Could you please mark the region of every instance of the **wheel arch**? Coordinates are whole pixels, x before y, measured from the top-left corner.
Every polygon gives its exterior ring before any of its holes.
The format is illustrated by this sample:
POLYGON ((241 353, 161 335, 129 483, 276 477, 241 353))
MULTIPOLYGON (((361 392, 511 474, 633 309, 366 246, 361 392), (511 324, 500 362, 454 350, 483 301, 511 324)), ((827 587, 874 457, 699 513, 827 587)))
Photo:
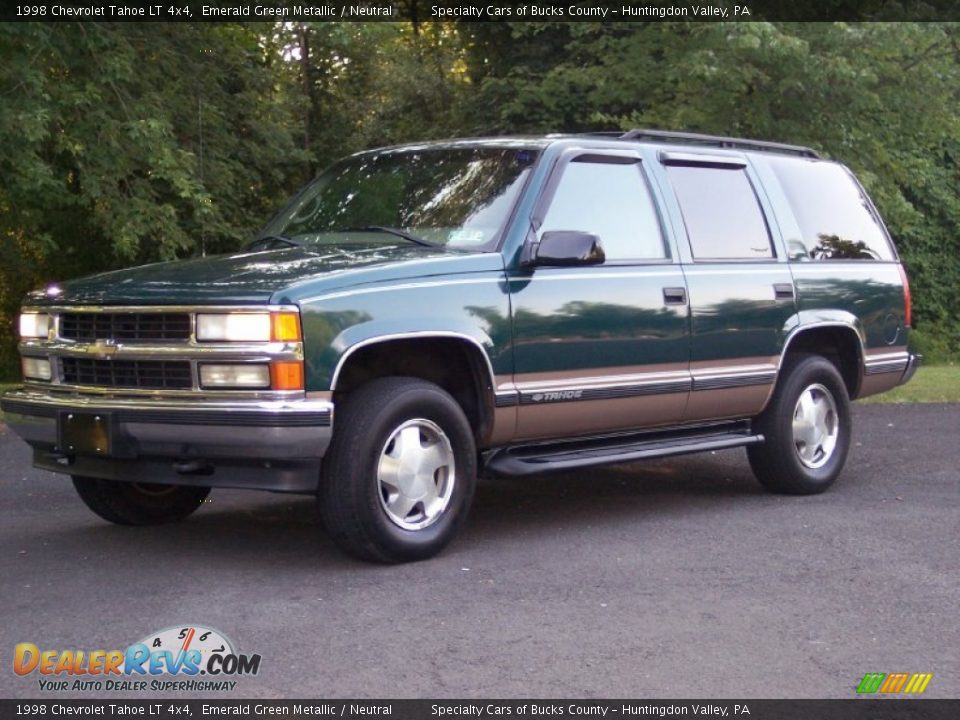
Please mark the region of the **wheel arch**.
POLYGON ((779 381, 785 364, 790 357, 799 353, 809 353, 821 355, 834 364, 840 373, 851 399, 855 399, 859 394, 862 381, 865 356, 865 349, 862 333, 854 322, 837 320, 816 322, 798 325, 785 339, 778 366, 777 375, 779 381))
POLYGON ((358 341, 343 351, 331 377, 330 390, 335 400, 368 381, 380 377, 396 376, 415 377, 435 383, 448 392, 462 408, 473 428, 478 443, 490 434, 493 427, 495 404, 495 377, 491 360, 482 343, 474 336, 452 331, 418 331, 377 336, 358 341))

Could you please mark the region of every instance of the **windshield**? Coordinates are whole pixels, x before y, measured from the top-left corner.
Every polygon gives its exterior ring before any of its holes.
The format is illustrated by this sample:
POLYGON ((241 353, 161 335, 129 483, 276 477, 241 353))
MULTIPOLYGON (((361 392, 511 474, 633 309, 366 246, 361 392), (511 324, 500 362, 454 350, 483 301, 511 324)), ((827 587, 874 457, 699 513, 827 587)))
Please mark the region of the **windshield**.
POLYGON ((351 157, 331 167, 314 181, 262 231, 261 237, 276 237, 304 243, 340 244, 359 241, 355 233, 364 232, 363 242, 398 243, 406 235, 414 242, 422 239, 423 244, 491 251, 538 154, 532 149, 475 147, 471 148, 435 148, 388 151, 351 157))

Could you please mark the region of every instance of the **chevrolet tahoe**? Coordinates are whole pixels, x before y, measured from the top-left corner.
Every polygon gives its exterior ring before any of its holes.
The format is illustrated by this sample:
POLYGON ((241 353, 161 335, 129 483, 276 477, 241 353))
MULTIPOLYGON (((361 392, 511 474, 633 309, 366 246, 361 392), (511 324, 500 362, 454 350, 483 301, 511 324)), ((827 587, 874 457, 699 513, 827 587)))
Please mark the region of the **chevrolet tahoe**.
POLYGON ((32 448, 35 467, 70 475, 81 498, 95 513, 116 524, 139 525, 180 520, 198 508, 213 486, 315 494, 323 525, 342 549, 365 560, 395 562, 430 558, 451 540, 467 515, 479 473, 521 476, 743 446, 758 481, 775 493, 808 494, 826 491, 844 467, 851 439, 850 400, 885 391, 909 380, 920 360, 907 349, 911 310, 908 281, 885 226, 862 186, 848 169, 802 146, 646 129, 620 133, 453 140, 380 149, 351 156, 322 173, 273 218, 244 250, 232 254, 149 265, 52 285, 28 296, 19 319, 23 386, 2 396, 7 422, 32 448))

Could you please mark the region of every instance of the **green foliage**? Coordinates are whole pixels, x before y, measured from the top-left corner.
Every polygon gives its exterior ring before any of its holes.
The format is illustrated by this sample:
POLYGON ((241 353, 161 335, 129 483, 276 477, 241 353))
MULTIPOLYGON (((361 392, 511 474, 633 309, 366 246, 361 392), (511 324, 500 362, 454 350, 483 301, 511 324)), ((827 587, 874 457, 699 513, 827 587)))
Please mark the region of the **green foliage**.
POLYGON ((940 365, 955 361, 957 357, 956 348, 957 338, 943 332, 933 332, 922 329, 915 329, 910 333, 909 346, 911 351, 922 355, 924 364, 935 365, 940 365))
MULTIPOLYGON (((116 267, 234 247, 252 234, 300 178, 308 157, 294 146, 287 100, 276 95, 273 66, 277 60, 263 50, 262 28, 251 25, 178 24, 46 24, 0 23, 0 161, 0 314, 11 319, 23 293, 46 281, 74 277, 116 267)), ((10 367, 14 354, 11 322, 0 326, 0 367, 10 367)))

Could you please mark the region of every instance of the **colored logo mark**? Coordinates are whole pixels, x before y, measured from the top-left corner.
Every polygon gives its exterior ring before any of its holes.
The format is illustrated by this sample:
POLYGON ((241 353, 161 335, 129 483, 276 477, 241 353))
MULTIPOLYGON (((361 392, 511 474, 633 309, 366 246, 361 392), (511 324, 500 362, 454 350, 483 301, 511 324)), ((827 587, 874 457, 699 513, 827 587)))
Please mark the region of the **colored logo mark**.
POLYGON ((898 693, 911 694, 920 694, 924 692, 933 677, 933 673, 866 673, 861 680, 856 690, 857 694, 894 694, 898 693))

